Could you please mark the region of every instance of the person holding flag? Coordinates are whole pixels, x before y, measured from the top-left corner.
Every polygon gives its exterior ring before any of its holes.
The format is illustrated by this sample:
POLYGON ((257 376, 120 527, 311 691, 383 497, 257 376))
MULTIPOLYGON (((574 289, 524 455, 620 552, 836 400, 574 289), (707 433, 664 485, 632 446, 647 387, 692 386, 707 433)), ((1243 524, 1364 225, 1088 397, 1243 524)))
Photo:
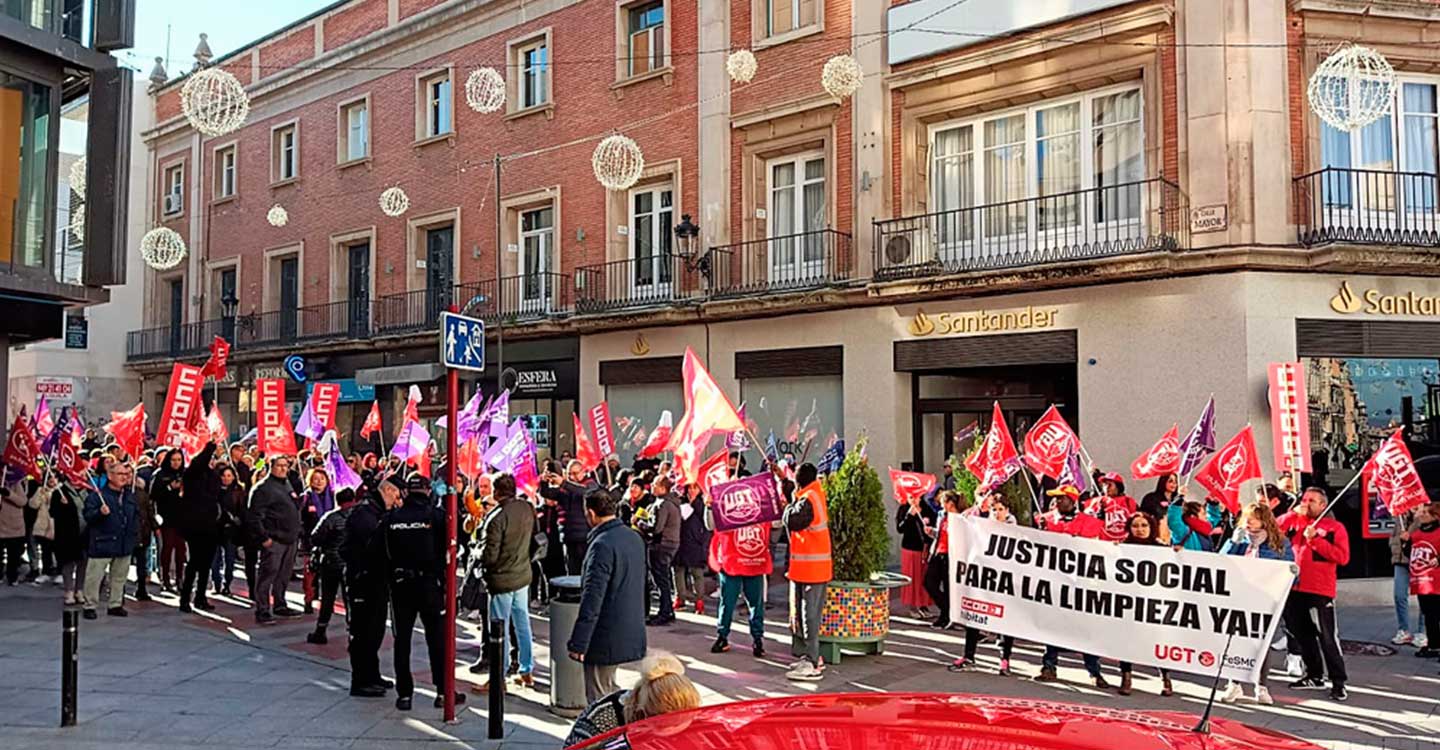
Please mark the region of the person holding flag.
MULTIPOLYGON (((1047 495, 1054 498, 1052 516, 1045 525, 1045 530, 1078 537, 1096 539, 1102 538, 1104 531, 1102 522, 1094 516, 1079 512, 1078 502, 1081 492, 1071 484, 1048 491, 1047 495)), ((1060 648, 1046 645, 1042 660, 1041 673, 1034 679, 1038 682, 1059 682, 1057 673, 1060 648)), ((1109 690, 1110 686, 1101 673, 1100 659, 1092 654, 1082 654, 1085 667, 1097 688, 1109 690)))
POLYGON ((83 497, 70 482, 60 482, 52 494, 48 509, 53 531, 53 549, 66 606, 81 604, 84 579, 82 565, 84 559, 83 508, 83 497))
POLYGON ((819 634, 825 587, 834 578, 827 498, 823 487, 818 480, 818 470, 813 464, 805 463, 796 472, 796 486, 792 501, 782 514, 782 524, 789 532, 790 565, 786 575, 791 582, 791 593, 795 614, 793 652, 803 645, 803 658, 792 664, 786 678, 795 681, 819 681, 824 677, 819 652, 819 634))
MULTIPOLYGON (((1265 500, 1258 500, 1245 507, 1242 514, 1242 523, 1238 524, 1231 538, 1221 550, 1221 554, 1237 555, 1249 558, 1294 561, 1293 549, 1281 530, 1270 504, 1265 500)), ((1254 691, 1255 701, 1263 705, 1273 705, 1266 681, 1269 664, 1262 664, 1254 691)), ((1231 681, 1220 701, 1227 703, 1235 703, 1243 697, 1243 688, 1239 682, 1231 681)), ((1261 660, 1268 659, 1270 649, 1265 649, 1261 660)))
POLYGON ((1440 600, 1440 493, 1431 492, 1429 503, 1418 508, 1415 513, 1417 525, 1409 534, 1410 554, 1408 566, 1411 572, 1409 583, 1409 592, 1417 596, 1424 625, 1426 645, 1416 650, 1416 656, 1422 658, 1433 658, 1440 655, 1440 600))
POLYGON ((1285 608, 1285 625, 1298 642, 1305 667, 1305 675, 1289 686, 1296 690, 1321 690, 1326 688, 1324 677, 1328 674, 1330 681, 1330 696, 1337 701, 1347 701, 1347 673, 1338 635, 1335 607, 1338 567, 1347 564, 1350 558, 1348 533, 1343 525, 1327 514, 1329 506, 1326 490, 1309 486, 1290 512, 1278 520, 1279 526, 1289 539, 1299 571, 1285 608))
POLYGON ((108 577, 109 591, 107 615, 125 618, 129 613, 123 608, 125 584, 140 525, 140 510, 136 497, 134 470, 127 462, 114 461, 108 464, 104 486, 94 486, 86 497, 83 515, 87 526, 87 567, 84 589, 85 619, 97 620, 95 607, 100 598, 101 579, 108 577))
POLYGON ((1102 533, 1100 538, 1112 542, 1122 542, 1127 539, 1129 520, 1137 512, 1137 502, 1126 494, 1123 477, 1117 473, 1112 472, 1102 475, 1100 482, 1104 495, 1091 501, 1089 512, 1102 521, 1102 533))
POLYGON ((937 483, 934 476, 891 469, 890 474, 898 503, 895 518, 896 531, 900 534, 901 571, 911 582, 900 590, 902 606, 911 608, 911 616, 917 619, 927 619, 931 616, 927 609, 931 601, 924 585, 927 552, 935 533, 937 513, 923 498, 937 483))

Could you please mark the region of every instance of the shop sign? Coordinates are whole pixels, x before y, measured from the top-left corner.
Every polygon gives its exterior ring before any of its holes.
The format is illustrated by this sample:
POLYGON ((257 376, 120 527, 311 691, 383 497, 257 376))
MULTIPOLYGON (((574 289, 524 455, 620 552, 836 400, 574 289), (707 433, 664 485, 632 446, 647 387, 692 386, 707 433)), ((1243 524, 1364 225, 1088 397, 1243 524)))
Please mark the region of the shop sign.
POLYGON ((558 390, 558 379, 556 371, 552 369, 540 369, 536 370, 521 370, 516 372, 516 392, 523 394, 547 394, 558 390))
POLYGON ((37 397, 45 396, 47 400, 71 400, 74 395, 74 379, 66 377, 36 377, 35 390, 37 397))
POLYGON ((1058 308, 1038 308, 1028 306, 1020 310, 997 311, 981 310, 969 312, 927 314, 922 310, 918 311, 908 324, 907 329, 912 336, 920 337, 938 335, 997 332, 1051 328, 1055 326, 1058 308))
POLYGON ((1367 289, 1357 294, 1348 281, 1342 281, 1338 291, 1330 300, 1330 308, 1340 314, 1353 314, 1360 313, 1386 315, 1399 315, 1440 316, 1440 296, 1418 294, 1413 290, 1403 294, 1386 294, 1375 288, 1367 289))
POLYGON ((284 367, 280 365, 266 366, 260 366, 256 365, 253 371, 253 380, 270 379, 285 379, 287 376, 284 367))
MULTIPOLYGON (((361 385, 354 378, 349 379, 338 379, 318 382, 338 384, 340 388, 339 403, 350 403, 369 402, 375 398, 375 390, 373 385, 361 385)), ((317 381, 312 381, 306 384, 307 399, 314 389, 317 381)))
POLYGON ((82 312, 72 312, 66 314, 65 327, 65 349, 83 350, 88 348, 88 321, 82 312))

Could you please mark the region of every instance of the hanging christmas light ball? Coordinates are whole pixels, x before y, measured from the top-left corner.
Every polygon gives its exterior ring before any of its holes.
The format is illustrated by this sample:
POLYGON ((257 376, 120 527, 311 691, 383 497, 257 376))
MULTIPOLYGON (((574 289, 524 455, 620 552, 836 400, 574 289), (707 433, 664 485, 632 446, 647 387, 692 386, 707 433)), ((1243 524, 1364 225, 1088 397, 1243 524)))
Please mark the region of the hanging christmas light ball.
POLYGON ((485 67, 473 71, 467 78, 465 89, 467 103, 472 110, 483 113, 491 113, 499 110, 505 105, 506 97, 505 81, 499 72, 493 68, 485 67))
POLYGON ((86 214, 83 202, 70 212, 70 221, 69 230, 71 235, 75 241, 83 241, 84 239, 86 214))
POLYGON ((391 187, 381 193, 379 201, 382 212, 386 215, 392 217, 398 217, 402 215, 408 210, 410 203, 407 195, 400 187, 391 187))
POLYGON ((754 53, 747 49, 734 51, 727 57, 726 64, 727 72, 732 81, 740 83, 749 83, 754 77, 758 69, 758 64, 754 53))
POLYGON ((87 185, 86 181, 87 173, 87 162, 85 157, 81 155, 71 166, 69 172, 69 185, 72 192, 81 199, 85 198, 87 185))
POLYGON ((850 97, 861 87, 864 75, 860 65, 856 59, 849 55, 837 55, 827 61, 822 71, 822 86, 829 94, 838 99, 844 99, 850 97))
POLYGON ((192 126, 206 136, 215 137, 230 133, 238 129, 248 117, 250 106, 249 98, 243 86, 235 76, 221 68, 205 68, 191 75, 182 88, 181 99, 183 113, 192 126))
POLYGON ((1395 70, 1384 56, 1372 49, 1356 45, 1346 45, 1323 60, 1309 80, 1307 95, 1311 108, 1323 121, 1340 130, 1353 131, 1373 123, 1392 112, 1396 86, 1395 70))
POLYGON ((276 203, 268 212, 266 217, 269 224, 275 227, 284 227, 288 222, 288 211, 282 206, 276 203))
POLYGON ((184 241, 178 233, 166 227, 157 227, 146 233, 141 239, 140 248, 142 258, 149 267, 157 271, 165 271, 176 267, 185 259, 187 250, 184 241))
POLYGON ((592 167, 597 180, 609 190, 625 190, 633 186, 640 178, 644 169, 644 157, 639 147, 631 138, 616 134, 603 139, 597 146, 592 157, 592 167))

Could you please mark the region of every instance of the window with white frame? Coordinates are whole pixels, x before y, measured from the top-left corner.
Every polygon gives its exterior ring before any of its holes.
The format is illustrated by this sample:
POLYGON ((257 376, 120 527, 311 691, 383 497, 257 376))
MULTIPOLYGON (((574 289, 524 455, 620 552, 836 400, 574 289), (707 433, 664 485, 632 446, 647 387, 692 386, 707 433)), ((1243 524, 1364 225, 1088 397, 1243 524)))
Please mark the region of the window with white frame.
POLYGON ((521 211, 519 218, 519 268, 521 279, 521 302, 526 309, 547 303, 552 293, 550 275, 553 266, 554 220, 554 206, 545 206, 521 211))
POLYGON ((220 199, 234 196, 236 191, 236 181, 237 159, 236 147, 232 145, 216 151, 215 168, 215 198, 220 199))
POLYGON ((272 152, 273 156, 272 167, 273 180, 279 182, 294 179, 298 174, 298 150, 296 125, 290 124, 274 129, 272 139, 272 152))
POLYGON ((814 275, 824 263, 824 237, 820 232, 828 227, 826 161, 823 153, 809 153, 771 160, 767 165, 768 199, 769 274, 772 281, 795 280, 814 275))
POLYGON ((1405 210, 1433 212, 1437 210, 1435 179, 1440 142, 1437 138, 1437 83, 1436 79, 1402 78, 1390 113, 1355 132, 1340 130, 1320 121, 1322 165, 1330 170, 1322 178, 1326 206, 1377 211, 1405 210))
POLYGON ((342 106, 340 114, 340 146, 341 162, 347 162, 363 159, 369 156, 369 132, 368 99, 361 99, 342 106))
POLYGON ((634 287, 664 291, 672 281, 672 267, 671 260, 673 245, 674 205, 673 189, 670 185, 636 188, 631 192, 630 241, 634 287))
POLYGON ((422 104, 424 109, 424 126, 421 137, 435 137, 452 132, 453 128, 452 101, 452 85, 450 73, 445 71, 426 78, 421 81, 422 104))
POLYGON ((961 121, 939 124, 931 128, 929 178, 932 213, 942 214, 935 223, 937 239, 943 244, 972 241, 977 234, 988 239, 1040 232, 1069 231, 1087 225, 1121 221, 1136 222, 1140 217, 1145 174, 1141 91, 1137 88, 1101 91, 961 121))
POLYGON ((765 8, 766 36, 777 36, 818 23, 819 5, 822 0, 764 0, 765 8))
POLYGON ((165 169, 164 176, 165 191, 162 200, 162 211, 164 215, 173 215, 183 212, 184 176, 184 164, 176 164, 165 169))
POLYGON ((628 16, 627 28, 628 38, 628 75, 635 76, 665 67, 665 3, 661 0, 632 6, 626 9, 628 16))
POLYGON ((522 46, 517 51, 517 63, 519 74, 518 108, 523 110, 550 103, 550 70, 548 48, 548 43, 542 39, 522 46))

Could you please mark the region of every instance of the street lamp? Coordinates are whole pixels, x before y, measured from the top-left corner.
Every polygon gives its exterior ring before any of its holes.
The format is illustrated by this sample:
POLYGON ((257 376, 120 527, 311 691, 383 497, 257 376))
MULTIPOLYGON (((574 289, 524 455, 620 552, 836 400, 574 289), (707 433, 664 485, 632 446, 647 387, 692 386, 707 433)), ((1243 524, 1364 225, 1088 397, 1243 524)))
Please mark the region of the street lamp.
POLYGON ((700 232, 699 226, 693 223, 690 214, 682 214, 682 222, 673 229, 676 239, 677 254, 684 260, 687 272, 698 271, 706 281, 708 286, 712 281, 712 273, 711 260, 708 253, 702 256, 698 256, 698 239, 700 232))
POLYGON ((235 320, 239 301, 233 289, 227 289, 221 298, 222 312, 222 337, 233 344, 234 336, 235 320))

